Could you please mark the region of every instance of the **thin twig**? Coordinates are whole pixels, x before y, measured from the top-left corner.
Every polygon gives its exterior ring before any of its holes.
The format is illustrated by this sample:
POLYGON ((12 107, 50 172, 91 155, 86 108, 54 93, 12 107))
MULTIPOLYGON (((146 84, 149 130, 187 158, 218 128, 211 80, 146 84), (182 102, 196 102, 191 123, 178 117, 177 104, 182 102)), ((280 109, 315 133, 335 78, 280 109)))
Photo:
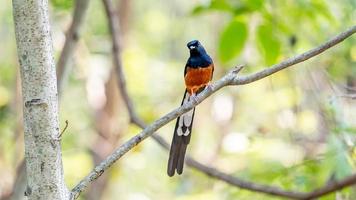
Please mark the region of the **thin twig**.
POLYGON ((315 199, 317 198, 326 195, 335 191, 340 190, 344 188, 355 184, 356 182, 356 174, 353 174, 339 181, 332 182, 320 188, 308 193, 302 198, 300 199, 307 200, 315 199))
POLYGON ((121 55, 121 49, 120 26, 116 11, 114 10, 114 6, 111 0, 103 0, 103 2, 106 13, 108 20, 108 24, 110 32, 112 38, 113 48, 113 57, 115 69, 117 77, 118 85, 120 86, 122 97, 123 98, 129 113, 130 121, 131 122, 133 122, 134 118, 137 118, 137 116, 133 105, 131 99, 130 101, 129 96, 126 88, 126 79, 124 75, 123 70, 121 58, 120 53, 121 55))
POLYGON ((66 79, 67 79, 68 67, 68 63, 71 57, 79 39, 80 33, 80 29, 83 23, 84 19, 90 0, 76 0, 71 24, 66 34, 66 39, 62 50, 57 64, 57 81, 59 97, 61 93, 63 88, 63 84, 67 82, 66 79))
MULTIPOLYGON (((343 32, 321 45, 311 50, 296 56, 259 72, 250 75, 238 77, 236 69, 231 71, 219 80, 212 84, 210 89, 205 90, 197 96, 197 101, 191 101, 172 111, 167 114, 146 127, 138 134, 119 147, 109 156, 98 165, 72 189, 72 199, 76 199, 83 190, 87 187, 89 183, 96 179, 107 169, 112 165, 126 153, 138 144, 162 127, 179 116, 187 112, 199 104, 205 99, 223 87, 230 85, 238 85, 247 84, 258 80, 291 66, 306 60, 319 54, 341 42, 356 32, 356 26, 354 26, 343 32)), ((107 17, 112 18, 113 11, 110 8, 110 0, 103 0, 106 5, 107 9, 111 14, 107 17)), ((140 122, 139 118, 133 118, 140 122)), ((120 89, 125 86, 121 84, 120 89)), ((130 108, 133 108, 132 103, 130 108)), ((131 100, 124 100, 128 102, 131 100)), ((295 198, 299 200, 299 197, 295 198)), ((112 19, 108 21, 112 21, 112 19)))
POLYGON ((326 184, 320 188, 319 188, 307 193, 291 191, 286 191, 279 188, 270 186, 257 184, 252 182, 242 180, 228 174, 221 172, 217 169, 208 167, 188 157, 186 163, 190 166, 206 174, 207 175, 235 186, 240 188, 262 193, 283 197, 293 199, 308 200, 317 198, 344 188, 352 185, 356 184, 356 174, 351 175, 345 178, 340 181, 336 181, 331 184, 326 184))
POLYGON ((304 197, 304 193, 300 192, 291 191, 287 191, 276 187, 265 185, 263 185, 239 179, 231 175, 222 172, 214 168, 208 167, 194 160, 189 157, 187 157, 186 163, 190 166, 196 169, 209 176, 217 179, 239 188, 262 193, 273 195, 283 197, 294 199, 301 199, 304 197))
POLYGON ((68 124, 68 120, 65 120, 65 125, 64 129, 63 129, 58 137, 58 139, 60 139, 65 131, 66 131, 67 128, 69 123, 68 124))
POLYGON ((352 99, 355 100, 356 98, 356 94, 346 94, 342 95, 338 95, 337 97, 344 98, 352 99))

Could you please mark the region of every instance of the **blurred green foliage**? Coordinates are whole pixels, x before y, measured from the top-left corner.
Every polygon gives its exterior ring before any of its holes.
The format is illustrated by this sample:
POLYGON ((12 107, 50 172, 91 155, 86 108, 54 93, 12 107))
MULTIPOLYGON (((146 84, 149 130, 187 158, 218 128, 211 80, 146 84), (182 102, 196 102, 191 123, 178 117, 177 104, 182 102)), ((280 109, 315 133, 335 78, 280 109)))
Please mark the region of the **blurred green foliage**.
POLYGON ((230 22, 225 28, 221 34, 219 44, 219 55, 222 61, 226 61, 225 62, 230 60, 239 54, 243 48, 247 38, 247 26, 245 22, 241 20, 235 19, 230 22))
MULTIPOLYGON (((355 94, 356 82, 356 40, 354 36, 316 58, 257 82, 244 86, 225 88, 197 107, 192 140, 188 152, 202 162, 247 180, 297 191, 310 191, 330 181, 338 180, 355 172, 356 158, 356 107, 355 100, 340 96, 355 94)), ((247 64, 242 73, 251 73, 308 50, 355 24, 356 4, 353 0, 328 1, 324 0, 211 0, 200 1, 152 0, 138 1, 130 0, 128 25, 123 41, 122 57, 127 80, 127 85, 139 115, 147 122, 153 121, 179 105, 184 91, 183 70, 188 54, 185 44, 192 39, 200 40, 215 61, 215 81, 237 64, 247 64)), ((107 116, 100 115, 103 102, 112 96, 105 96, 104 84, 109 79, 112 64, 111 43, 102 1, 92 0, 77 49, 69 66, 72 70, 60 101, 60 121, 69 120, 69 126, 62 140, 64 169, 68 185, 73 186, 93 167, 93 150, 105 150, 107 145, 94 146, 100 139, 97 121, 107 116)), ((235 188, 186 167, 183 176, 170 178, 166 174, 167 153, 150 139, 123 157, 108 173, 110 177, 102 199, 167 199, 171 198, 183 200, 198 199, 275 199, 279 198, 235 188)), ((17 86, 18 67, 11 5, 11 1, 5 1, 0 8, 0 35, 2 39, 0 54, 0 192, 10 189, 16 174, 16 167, 23 155, 23 140, 21 118, 22 105, 17 86)), ((60 52, 65 38, 64 34, 71 20, 73 0, 51 0, 50 7, 53 39, 56 58, 60 52)), ((113 109, 120 113, 114 119, 115 125, 121 134, 114 142, 116 146, 139 132, 139 128, 128 124, 128 117, 122 101, 118 98, 113 109)), ((324 197, 320 199, 335 199, 335 194, 344 199, 356 199, 354 187, 324 197)), ((170 142, 174 122, 159 131, 170 142)))
POLYGON ((53 7, 57 9, 68 10, 72 8, 73 4, 74 1, 72 0, 50 0, 50 2, 53 6, 53 7))
POLYGON ((280 43, 276 37, 274 35, 273 29, 271 25, 267 24, 263 24, 258 27, 257 34, 257 39, 259 43, 260 51, 264 56, 265 62, 269 65, 270 65, 276 62, 278 57, 280 54, 280 43))

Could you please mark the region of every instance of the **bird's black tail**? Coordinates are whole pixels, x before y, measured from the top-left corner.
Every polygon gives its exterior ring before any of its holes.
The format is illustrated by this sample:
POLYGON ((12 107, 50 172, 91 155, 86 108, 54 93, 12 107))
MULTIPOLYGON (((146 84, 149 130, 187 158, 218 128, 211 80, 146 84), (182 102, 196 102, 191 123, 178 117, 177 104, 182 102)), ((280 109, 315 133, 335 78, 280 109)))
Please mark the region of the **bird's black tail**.
MULTIPOLYGON (((190 141, 193 122, 195 110, 195 108, 193 108, 193 109, 177 118, 176 125, 174 130, 174 134, 171 145, 168 163, 168 167, 167 172, 169 176, 173 176, 176 170, 179 175, 183 172, 184 160, 187 147, 190 141)), ((189 100, 190 96, 189 94, 186 90, 181 104, 182 105, 189 100)))

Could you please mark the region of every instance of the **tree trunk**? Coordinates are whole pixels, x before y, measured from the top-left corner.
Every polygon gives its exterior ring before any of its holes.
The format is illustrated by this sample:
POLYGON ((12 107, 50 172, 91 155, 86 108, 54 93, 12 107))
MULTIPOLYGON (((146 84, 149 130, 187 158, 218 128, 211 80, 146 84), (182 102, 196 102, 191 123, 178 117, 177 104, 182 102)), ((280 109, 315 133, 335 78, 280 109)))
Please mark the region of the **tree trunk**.
POLYGON ((62 163, 60 142, 58 138, 59 134, 58 107, 57 85, 51 34, 49 23, 48 8, 48 0, 13 0, 13 11, 18 55, 19 59, 22 85, 23 105, 25 145, 25 153, 27 177, 27 185, 25 194, 30 199, 42 199, 46 200, 69 199, 69 192, 65 185, 64 181, 62 163))

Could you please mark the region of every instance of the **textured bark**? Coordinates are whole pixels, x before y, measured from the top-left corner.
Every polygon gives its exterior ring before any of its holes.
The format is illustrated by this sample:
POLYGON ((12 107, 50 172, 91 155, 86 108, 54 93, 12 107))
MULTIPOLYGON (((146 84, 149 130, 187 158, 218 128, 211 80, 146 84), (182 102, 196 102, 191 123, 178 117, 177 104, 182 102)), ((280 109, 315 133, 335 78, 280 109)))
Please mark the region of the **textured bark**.
POLYGON ((19 59, 21 75, 23 100, 24 129, 25 141, 25 153, 27 177, 27 185, 25 193, 29 199, 50 199, 54 200, 59 199, 69 199, 69 193, 64 183, 60 142, 58 138, 59 132, 57 86, 51 34, 49 23, 48 8, 48 0, 13 0, 13 11, 18 55, 19 59))

